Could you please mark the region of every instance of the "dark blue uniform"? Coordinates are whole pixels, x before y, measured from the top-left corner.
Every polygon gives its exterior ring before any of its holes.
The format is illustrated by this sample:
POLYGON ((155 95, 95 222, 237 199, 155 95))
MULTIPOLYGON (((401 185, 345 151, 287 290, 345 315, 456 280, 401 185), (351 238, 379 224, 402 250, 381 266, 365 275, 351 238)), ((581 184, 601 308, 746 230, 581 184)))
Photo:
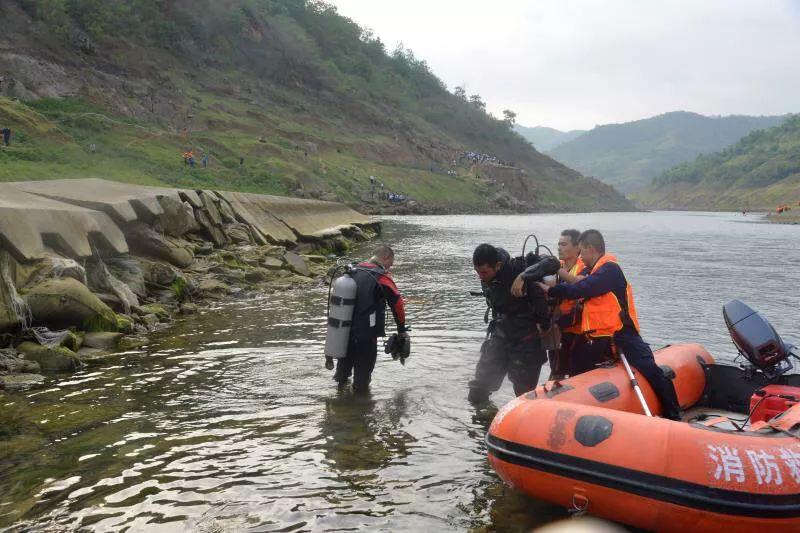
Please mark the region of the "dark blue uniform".
MULTIPOLYGON (((629 363, 646 378, 661 402, 663 414, 666 418, 680 420, 680 407, 673 384, 663 373, 656 363, 650 346, 643 340, 626 311, 623 306, 622 319, 623 328, 614 334, 613 340, 616 345, 625 355, 629 363)), ((587 299, 600 296, 612 291, 619 302, 624 306, 627 301, 626 293, 627 281, 621 268, 616 262, 609 262, 599 267, 593 274, 588 266, 581 274, 588 276, 573 284, 560 283, 549 290, 549 294, 554 297, 568 300, 587 299)), ((593 345, 594 350, 586 351, 579 350, 578 358, 584 356, 586 360, 580 360, 575 363, 580 369, 596 363, 590 359, 602 355, 603 347, 599 350, 593 345)), ((596 343, 608 343, 607 339, 592 340, 592 345, 596 343)))

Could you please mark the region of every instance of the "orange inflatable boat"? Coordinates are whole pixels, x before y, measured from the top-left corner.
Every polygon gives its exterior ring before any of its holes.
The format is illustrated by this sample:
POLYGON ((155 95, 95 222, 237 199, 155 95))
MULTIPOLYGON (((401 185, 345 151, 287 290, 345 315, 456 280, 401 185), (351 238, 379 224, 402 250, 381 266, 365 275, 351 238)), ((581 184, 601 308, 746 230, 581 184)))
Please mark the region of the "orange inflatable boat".
MULTIPOLYGON (((498 412, 486 437, 491 465, 510 486, 536 498, 579 511, 654 531, 702 531, 751 532, 767 525, 772 532, 800 530, 800 375, 788 373, 792 366, 786 362, 792 349, 777 337, 740 329, 728 322, 735 342, 751 363, 746 369, 717 364, 706 350, 696 343, 669 347, 656 351, 656 361, 674 384, 685 415, 683 423, 646 415, 621 364, 596 370, 553 384, 548 384, 511 401, 498 412)), ((654 416, 660 413, 659 402, 645 379, 638 379, 643 395, 654 416)), ((742 317, 750 309, 736 300, 726 307, 726 320, 742 317), (742 307, 727 308, 735 302, 742 307)), ((749 326, 763 318, 752 310, 749 326)))

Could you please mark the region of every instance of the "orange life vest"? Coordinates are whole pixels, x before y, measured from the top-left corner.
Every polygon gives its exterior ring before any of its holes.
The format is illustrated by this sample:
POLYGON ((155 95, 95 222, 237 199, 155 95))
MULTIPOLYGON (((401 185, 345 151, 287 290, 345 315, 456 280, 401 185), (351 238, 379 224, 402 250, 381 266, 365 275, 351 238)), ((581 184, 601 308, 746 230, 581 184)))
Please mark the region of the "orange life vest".
MULTIPOLYGON (((559 304, 560 315, 563 317, 570 315, 578 302, 575 300, 562 300, 559 304)), ((585 266, 579 255, 574 266, 568 271, 571 275, 576 276, 584 270, 585 266)), ((581 326, 579 322, 571 326, 563 328, 563 332, 568 333, 581 333, 581 326)), ((561 261, 563 267, 566 265, 561 261)), ((580 320, 579 316, 576 320, 580 320)))
MULTIPOLYGON (((638 333, 639 325, 633 298, 632 288, 626 279, 626 306, 625 310, 613 292, 609 292, 597 297, 584 300, 581 322, 581 332, 592 337, 606 337, 611 336, 623 328, 623 319, 625 312, 638 333)), ((618 263, 614 255, 604 254, 592 268, 590 275, 595 273, 600 267, 607 263, 618 263)))

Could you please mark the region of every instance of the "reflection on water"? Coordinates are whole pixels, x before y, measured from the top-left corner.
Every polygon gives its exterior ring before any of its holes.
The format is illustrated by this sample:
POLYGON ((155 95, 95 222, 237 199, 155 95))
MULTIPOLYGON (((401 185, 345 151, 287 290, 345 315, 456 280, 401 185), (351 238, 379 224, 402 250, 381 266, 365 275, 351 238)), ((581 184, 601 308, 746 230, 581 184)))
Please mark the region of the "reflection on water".
POLYGON ((739 297, 764 313, 788 340, 800 340, 796 327, 798 242, 800 227, 741 223, 738 216, 719 214, 654 213, 472 217, 419 217, 387 220, 384 238, 398 249, 397 282, 409 298, 408 311, 414 350, 405 368, 385 355, 378 358, 371 395, 354 397, 349 391, 337 389, 322 361, 325 289, 318 287, 208 308, 121 357, 118 364, 53 378, 44 390, 0 397, 0 525, 47 529, 263 531, 390 529, 522 530, 565 516, 565 511, 523 496, 504 486, 487 466, 483 436, 495 412, 513 396, 508 384, 492 397, 493 403, 476 410, 464 401, 484 331, 482 301, 467 294, 478 286, 469 261, 474 245, 488 240, 517 253, 526 234, 535 231, 543 242, 554 244, 561 229, 596 227, 605 233, 610 250, 617 254, 634 287, 646 339, 654 345, 700 340, 719 358, 730 359, 733 354, 719 309, 730 298, 739 297))

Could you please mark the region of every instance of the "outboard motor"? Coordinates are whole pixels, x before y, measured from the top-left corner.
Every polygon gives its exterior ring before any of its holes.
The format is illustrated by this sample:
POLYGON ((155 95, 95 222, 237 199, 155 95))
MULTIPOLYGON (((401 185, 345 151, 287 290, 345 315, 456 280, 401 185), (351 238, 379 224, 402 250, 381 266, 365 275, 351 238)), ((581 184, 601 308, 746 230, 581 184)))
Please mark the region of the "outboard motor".
POLYGON ((723 306, 723 316, 731 337, 739 352, 757 369, 763 372, 770 381, 792 369, 792 365, 788 358, 792 351, 793 346, 787 346, 776 331, 766 319, 757 312, 739 300, 732 300, 723 306))
POLYGON ((342 275, 332 281, 329 295, 327 325, 326 339, 324 351, 326 358, 342 358, 346 357, 357 292, 357 283, 350 275, 347 269, 342 275))

